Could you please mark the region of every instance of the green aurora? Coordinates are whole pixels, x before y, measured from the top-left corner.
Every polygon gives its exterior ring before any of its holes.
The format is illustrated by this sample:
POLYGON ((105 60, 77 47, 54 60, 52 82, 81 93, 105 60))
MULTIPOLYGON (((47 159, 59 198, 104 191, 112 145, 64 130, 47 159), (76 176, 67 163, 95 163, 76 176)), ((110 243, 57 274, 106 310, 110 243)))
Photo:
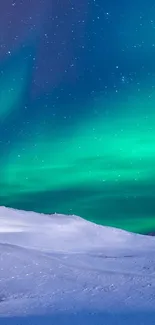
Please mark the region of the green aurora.
MULTIPOLYGON (((150 94, 144 86, 140 93, 133 88, 129 87, 124 92, 124 96, 118 92, 112 93, 112 99, 96 95, 93 99, 88 101, 86 105, 90 105, 92 114, 85 118, 79 119, 77 124, 66 122, 65 115, 59 126, 54 117, 49 121, 49 125, 44 121, 41 107, 38 107, 37 123, 33 124, 25 123, 17 137, 13 139, 13 145, 9 146, 8 154, 1 158, 1 176, 0 180, 1 196, 0 201, 4 205, 47 213, 64 213, 75 214, 98 223, 122 228, 133 231, 145 232, 155 227, 154 209, 155 205, 154 197, 155 191, 155 113, 154 109, 155 101, 155 94, 150 94)), ((26 69, 19 65, 17 72, 8 72, 8 79, 4 78, 2 88, 10 89, 11 74, 14 73, 16 82, 13 87, 14 91, 8 92, 8 96, 4 98, 3 93, 0 94, 1 107, 0 118, 3 122, 15 113, 16 100, 21 101, 24 90, 25 84, 20 81, 26 78, 26 69)), ((83 112, 87 108, 83 106, 83 112)))
POLYGON ((67 1, 18 1, 11 5, 10 0, 5 0, 0 11, 0 128, 0 205, 25 210, 31 210, 43 213, 52 213, 75 214, 100 224, 118 227, 131 231, 144 233, 155 231, 155 63, 155 1, 129 1, 120 0, 102 1, 71 0, 67 1))

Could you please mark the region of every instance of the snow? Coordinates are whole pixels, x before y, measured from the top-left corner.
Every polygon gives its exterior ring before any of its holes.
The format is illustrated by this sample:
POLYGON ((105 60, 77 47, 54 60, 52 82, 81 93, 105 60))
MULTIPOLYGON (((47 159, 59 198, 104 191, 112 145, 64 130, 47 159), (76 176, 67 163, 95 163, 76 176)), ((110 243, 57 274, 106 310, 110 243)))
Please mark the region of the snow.
POLYGON ((117 229, 97 225, 76 216, 55 215, 46 215, 16 210, 0 207, 0 325, 43 325, 66 325, 70 324, 79 325, 115 325, 135 325, 155 324, 155 237, 138 235, 117 229))

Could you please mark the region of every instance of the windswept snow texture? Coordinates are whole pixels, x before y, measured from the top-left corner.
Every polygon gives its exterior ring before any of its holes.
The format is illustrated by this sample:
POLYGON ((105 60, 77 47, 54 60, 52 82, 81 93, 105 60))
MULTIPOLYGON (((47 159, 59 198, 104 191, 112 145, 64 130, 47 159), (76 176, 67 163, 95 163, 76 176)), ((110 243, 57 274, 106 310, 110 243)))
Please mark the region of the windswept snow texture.
POLYGON ((31 212, 17 211, 0 206, 0 325, 21 325, 25 324, 38 325, 42 324, 51 325, 66 325, 70 324, 81 325, 115 325, 126 325, 155 324, 155 238, 132 234, 116 229, 100 226, 84 220, 76 216, 56 215, 41 215, 31 212))

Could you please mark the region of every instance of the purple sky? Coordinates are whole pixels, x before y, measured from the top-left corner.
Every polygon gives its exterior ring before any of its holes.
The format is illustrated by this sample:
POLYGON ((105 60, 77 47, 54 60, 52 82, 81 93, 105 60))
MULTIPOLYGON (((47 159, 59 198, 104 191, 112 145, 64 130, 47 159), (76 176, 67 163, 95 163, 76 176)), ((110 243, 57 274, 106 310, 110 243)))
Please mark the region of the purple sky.
POLYGON ((76 59, 76 50, 77 46, 83 48, 87 13, 87 0, 83 0, 77 1, 73 0, 32 0, 19 0, 15 1, 11 0, 6 0, 0 4, 0 58, 2 61, 8 57, 19 51, 21 47, 29 46, 34 48, 33 83, 32 91, 33 95, 36 95, 50 89, 58 84, 67 74, 67 78, 73 78, 77 76, 78 63, 76 59))

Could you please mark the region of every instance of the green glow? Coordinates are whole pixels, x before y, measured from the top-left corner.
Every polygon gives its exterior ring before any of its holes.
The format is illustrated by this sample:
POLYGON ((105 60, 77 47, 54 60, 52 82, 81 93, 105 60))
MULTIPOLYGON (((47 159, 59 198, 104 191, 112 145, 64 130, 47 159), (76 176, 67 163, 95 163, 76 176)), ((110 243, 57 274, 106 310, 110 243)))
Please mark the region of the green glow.
POLYGON ((0 85, 0 121, 1 123, 5 121, 5 120, 11 113, 19 104, 22 99, 22 96, 25 91, 26 80, 27 70, 27 65, 22 63, 23 62, 18 62, 18 70, 16 66, 16 65, 8 71, 4 71, 2 75, 1 74, 0 85))
MULTIPOLYGON (((53 201, 47 204, 48 208, 44 208, 45 212, 53 212, 54 207, 57 212, 69 213, 70 212, 77 213, 86 218, 105 224, 121 227, 134 231, 143 231, 155 226, 155 222, 150 212, 141 219, 141 215, 137 216, 134 212, 134 201, 141 199, 142 201, 148 197, 153 197, 153 192, 155 177, 155 120, 154 105, 155 101, 152 100, 151 105, 147 106, 147 100, 142 99, 137 101, 133 96, 124 107, 122 102, 117 102, 117 115, 110 113, 105 114, 100 113, 94 118, 88 120, 78 125, 71 134, 69 126, 66 133, 61 136, 55 132, 47 130, 41 126, 41 122, 33 128, 26 131, 31 133, 31 141, 25 140, 15 145, 4 164, 1 182, 5 184, 3 191, 3 195, 7 204, 12 204, 12 200, 18 197, 19 200, 23 201, 25 195, 35 195, 52 191, 58 194, 56 199, 61 203, 55 205, 53 201), (65 201, 59 193, 65 191, 68 193, 65 201), (133 209, 130 214, 130 207, 128 212, 128 207, 130 200, 132 201, 133 209), (99 208, 105 214, 97 218, 99 208), (83 191, 91 192, 90 195, 81 195, 83 191), (72 191, 77 193, 72 198, 72 191), (127 214, 124 218, 123 212, 127 214), (95 213, 96 206, 96 218, 94 217, 95 213)), ((104 105, 104 99, 96 102, 95 110, 101 112, 104 105)), ((111 112, 115 111, 112 103, 111 112)), ((141 208, 139 205, 139 212, 141 208)), ((147 207, 145 213, 147 214, 147 207)))
POLYGON ((155 178, 155 145, 155 132, 154 128, 155 116, 152 112, 135 116, 131 115, 131 110, 125 110, 124 114, 117 115, 117 118, 100 116, 100 117, 87 122, 87 126, 84 124, 77 128, 72 137, 70 135, 62 138, 55 138, 45 131, 39 137, 34 135, 30 142, 22 143, 16 146, 10 154, 5 169, 5 181, 22 185, 24 191, 40 191, 53 188, 53 189, 80 184, 83 182, 108 182, 121 184, 123 182, 140 182, 155 178), (33 177, 40 180, 36 187, 36 182, 33 177))

